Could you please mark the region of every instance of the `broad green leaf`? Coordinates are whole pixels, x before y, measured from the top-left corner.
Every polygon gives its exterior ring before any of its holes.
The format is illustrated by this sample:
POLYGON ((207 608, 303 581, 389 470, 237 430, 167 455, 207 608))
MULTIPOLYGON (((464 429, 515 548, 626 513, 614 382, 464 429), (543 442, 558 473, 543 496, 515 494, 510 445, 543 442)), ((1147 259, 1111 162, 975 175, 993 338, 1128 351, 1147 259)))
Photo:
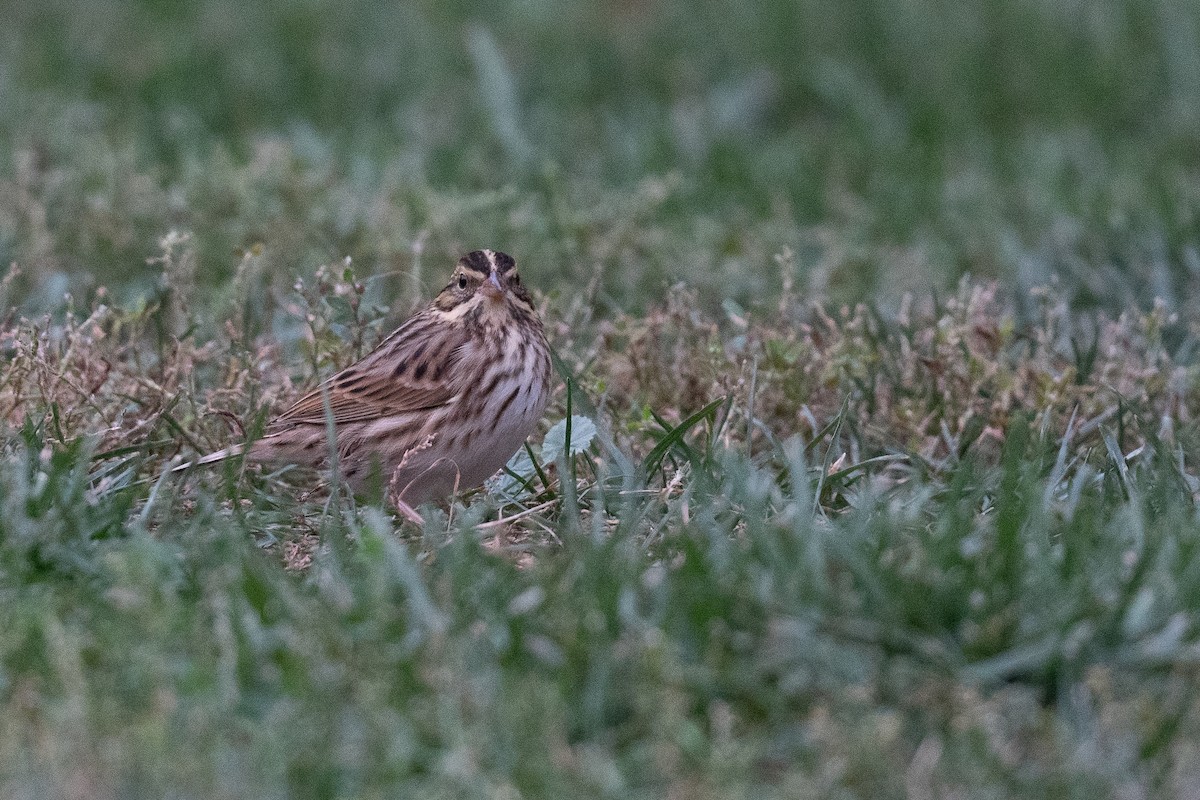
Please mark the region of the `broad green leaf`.
POLYGON ((547 433, 543 442, 541 454, 543 463, 554 463, 565 451, 568 456, 581 452, 589 446, 597 432, 596 426, 590 418, 584 416, 574 415, 570 419, 570 447, 566 446, 568 420, 564 419, 554 425, 547 433))
POLYGON ((512 497, 519 495, 525 490, 527 484, 536 484, 537 480, 533 463, 526 449, 522 447, 511 457, 501 473, 497 474, 489 483, 489 489, 494 492, 512 497))

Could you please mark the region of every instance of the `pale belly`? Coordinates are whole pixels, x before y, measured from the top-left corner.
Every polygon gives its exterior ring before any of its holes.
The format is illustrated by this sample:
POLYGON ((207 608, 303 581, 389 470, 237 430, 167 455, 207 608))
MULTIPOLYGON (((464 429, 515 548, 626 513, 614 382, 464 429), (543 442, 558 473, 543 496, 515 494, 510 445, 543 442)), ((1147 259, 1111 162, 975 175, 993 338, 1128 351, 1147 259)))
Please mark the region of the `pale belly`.
MULTIPOLYGON (((485 407, 477 422, 466 427, 430 423, 427 448, 407 453, 382 453, 369 447, 358 450, 365 457, 357 463, 346 465, 345 477, 357 491, 369 482, 371 473, 379 475, 410 505, 442 499, 454 493, 479 486, 500 469, 533 431, 546 406, 549 396, 530 385, 520 387, 517 396, 505 409, 501 407, 509 394, 502 393, 485 407)), ((385 441, 387 437, 378 423, 359 433, 365 441, 385 441)))

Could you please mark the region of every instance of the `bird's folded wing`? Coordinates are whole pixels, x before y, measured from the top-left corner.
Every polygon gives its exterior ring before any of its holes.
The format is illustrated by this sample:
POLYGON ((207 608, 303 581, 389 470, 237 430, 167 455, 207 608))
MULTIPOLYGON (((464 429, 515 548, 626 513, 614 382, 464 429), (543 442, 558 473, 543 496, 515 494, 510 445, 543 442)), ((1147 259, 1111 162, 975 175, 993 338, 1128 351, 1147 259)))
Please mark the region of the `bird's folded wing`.
POLYGON ((359 388, 341 388, 329 381, 306 395, 273 422, 272 428, 283 427, 299 424, 326 424, 326 401, 336 425, 361 422, 436 409, 452 401, 457 393, 452 387, 442 386, 416 387, 384 387, 385 391, 372 391, 371 387, 359 388))
POLYGON ((411 321, 364 359, 334 375, 303 397, 274 421, 271 428, 289 427, 296 424, 325 424, 327 403, 336 425, 431 411, 453 402, 461 391, 459 367, 467 349, 465 337, 459 331, 444 331, 434 346, 416 330, 408 337, 411 321))

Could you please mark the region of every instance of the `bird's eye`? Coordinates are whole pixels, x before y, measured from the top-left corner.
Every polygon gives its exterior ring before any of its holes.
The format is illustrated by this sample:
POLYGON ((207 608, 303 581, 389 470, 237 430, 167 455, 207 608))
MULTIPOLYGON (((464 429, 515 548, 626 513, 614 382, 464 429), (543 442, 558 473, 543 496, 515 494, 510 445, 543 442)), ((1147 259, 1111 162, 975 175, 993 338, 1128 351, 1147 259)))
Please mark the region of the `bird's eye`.
POLYGON ((519 275, 514 274, 511 279, 511 283, 514 285, 519 285, 520 283, 520 279, 519 275))
POLYGON ((467 287, 468 281, 465 275, 460 275, 458 281, 458 285, 460 289, 464 289, 467 287))

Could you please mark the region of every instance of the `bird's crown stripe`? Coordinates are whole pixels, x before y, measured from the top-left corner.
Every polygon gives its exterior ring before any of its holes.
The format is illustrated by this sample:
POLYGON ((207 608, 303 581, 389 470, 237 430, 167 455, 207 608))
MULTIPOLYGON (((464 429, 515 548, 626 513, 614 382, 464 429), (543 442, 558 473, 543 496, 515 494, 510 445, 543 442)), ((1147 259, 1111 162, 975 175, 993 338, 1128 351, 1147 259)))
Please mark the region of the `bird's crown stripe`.
POLYGON ((486 249, 471 252, 464 256, 459 263, 462 267, 485 277, 494 270, 502 275, 510 271, 516 266, 512 257, 502 252, 486 249))

